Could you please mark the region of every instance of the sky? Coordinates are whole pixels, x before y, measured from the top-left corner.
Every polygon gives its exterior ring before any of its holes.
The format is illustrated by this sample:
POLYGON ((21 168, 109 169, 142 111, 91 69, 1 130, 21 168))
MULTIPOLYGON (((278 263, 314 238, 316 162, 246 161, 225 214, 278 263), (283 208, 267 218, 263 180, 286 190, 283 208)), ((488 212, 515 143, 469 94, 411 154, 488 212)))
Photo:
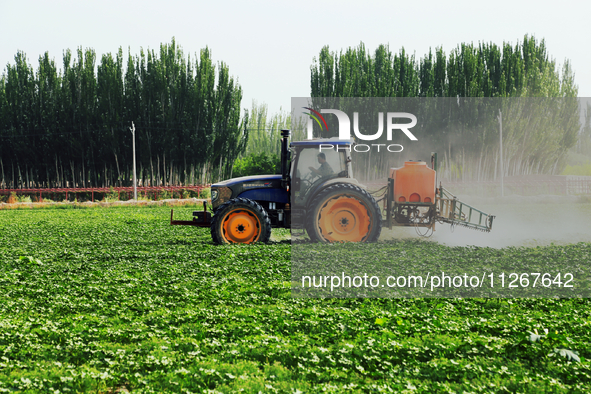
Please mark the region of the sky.
POLYGON ((327 44, 332 52, 364 44, 371 53, 381 44, 387 44, 392 52, 397 52, 402 48, 419 58, 440 46, 447 53, 461 43, 518 43, 527 34, 545 40, 548 52, 560 68, 566 58, 571 62, 580 97, 591 97, 591 50, 589 44, 591 36, 591 2, 560 1, 496 1, 492 2, 456 1, 408 1, 403 4, 386 0, 350 1, 303 1, 295 2, 269 1, 177 1, 129 0, 75 1, 71 0, 33 1, 0 0, 0 74, 5 71, 7 63, 14 63, 14 56, 19 50, 24 52, 33 68, 37 68, 39 56, 47 51, 60 67, 64 49, 91 48, 96 51, 98 60, 103 53, 115 53, 121 47, 125 53, 139 54, 141 48, 158 50, 161 43, 169 43, 173 37, 181 48, 194 59, 202 48, 209 47, 215 62, 224 61, 243 89, 242 108, 251 108, 253 101, 267 104, 271 114, 281 110, 289 110, 291 97, 308 97, 310 93, 310 67, 322 48, 327 44))

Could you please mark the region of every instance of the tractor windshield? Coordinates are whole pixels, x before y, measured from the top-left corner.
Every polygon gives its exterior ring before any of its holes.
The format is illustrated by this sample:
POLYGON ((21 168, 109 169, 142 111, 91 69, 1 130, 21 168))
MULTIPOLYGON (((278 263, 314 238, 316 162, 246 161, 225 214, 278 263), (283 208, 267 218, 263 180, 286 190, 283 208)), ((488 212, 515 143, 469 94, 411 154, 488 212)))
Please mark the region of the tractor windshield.
POLYGON ((331 178, 342 177, 349 177, 347 170, 347 158, 348 152, 342 149, 337 152, 336 148, 319 150, 318 145, 314 146, 309 146, 298 149, 297 156, 296 167, 292 174, 293 193, 297 203, 300 199, 305 198, 309 190, 313 189, 313 185, 321 183, 331 178))
POLYGON ((317 147, 314 148, 301 149, 303 150, 299 153, 297 169, 300 173, 295 175, 300 178, 313 181, 322 178, 327 178, 333 176, 335 176, 341 172, 346 170, 345 152, 343 151, 338 152, 334 149, 322 149, 321 153, 317 147))

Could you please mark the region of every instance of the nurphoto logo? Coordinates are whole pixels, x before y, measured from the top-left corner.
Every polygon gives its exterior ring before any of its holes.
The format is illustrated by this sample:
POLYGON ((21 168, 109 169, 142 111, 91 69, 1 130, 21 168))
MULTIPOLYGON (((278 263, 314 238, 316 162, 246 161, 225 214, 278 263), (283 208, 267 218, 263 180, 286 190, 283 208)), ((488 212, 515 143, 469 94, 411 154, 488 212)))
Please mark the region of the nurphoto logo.
MULTIPOLYGON (((392 141, 392 135, 395 130, 400 130, 412 141, 418 140, 409 129, 417 125, 417 119, 415 115, 405 112, 387 112, 385 118, 383 112, 378 112, 378 129, 376 133, 368 135, 360 133, 359 126, 359 112, 353 112, 353 131, 356 138, 365 141, 374 141, 378 139, 383 135, 384 129, 384 117, 386 120, 386 136, 388 141, 392 141), (395 119, 410 119, 409 123, 395 123, 395 119)), ((328 130, 328 126, 326 121, 322 114, 332 114, 336 115, 338 122, 338 138, 341 140, 351 140, 351 122, 349 117, 345 112, 334 109, 321 109, 317 111, 309 107, 302 107, 310 111, 310 113, 305 113, 309 118, 307 124, 307 139, 313 139, 313 126, 315 121, 322 130, 328 130)), ((379 152, 381 147, 385 147, 390 152, 402 152, 403 146, 399 144, 371 144, 371 146, 366 144, 357 144, 352 148, 357 152, 368 152, 373 145, 379 152)), ((321 144, 318 150, 327 149, 334 149, 334 146, 330 144, 321 144)), ((351 150, 351 146, 345 146, 341 147, 351 150)))

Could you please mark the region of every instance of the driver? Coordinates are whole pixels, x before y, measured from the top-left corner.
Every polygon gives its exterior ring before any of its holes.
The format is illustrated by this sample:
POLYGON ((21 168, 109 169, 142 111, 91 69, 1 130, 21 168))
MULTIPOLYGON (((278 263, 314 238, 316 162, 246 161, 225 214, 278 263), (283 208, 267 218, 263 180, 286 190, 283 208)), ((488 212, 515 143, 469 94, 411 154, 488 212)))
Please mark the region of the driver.
POLYGON ((317 169, 311 166, 309 168, 310 170, 314 176, 325 177, 333 174, 334 172, 330 165, 327 162, 325 153, 320 152, 317 156, 319 164, 320 162, 320 167, 317 169))

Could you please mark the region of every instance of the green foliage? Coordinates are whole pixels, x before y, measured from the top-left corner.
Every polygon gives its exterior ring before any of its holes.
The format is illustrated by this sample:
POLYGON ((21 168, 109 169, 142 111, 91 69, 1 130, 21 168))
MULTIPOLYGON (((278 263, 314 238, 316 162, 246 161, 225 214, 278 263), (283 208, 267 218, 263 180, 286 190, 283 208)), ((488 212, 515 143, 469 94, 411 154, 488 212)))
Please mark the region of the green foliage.
POLYGON ((568 175, 587 176, 591 176, 591 162, 585 164, 573 165, 575 166, 567 165, 566 167, 561 174, 562 175, 568 175))
POLYGON ((112 202, 119 201, 119 194, 112 186, 109 188, 109 192, 105 194, 103 200, 106 202, 112 202))
POLYGON ((204 199, 210 199, 211 197, 211 188, 202 188, 197 198, 204 199))
MULTIPOLYGON (((271 245, 213 246, 208 229, 169 225, 170 208, 131 208, 0 211, 0 345, 3 351, 0 366, 0 391, 27 392, 140 392, 263 392, 380 392, 457 393, 524 392, 585 393, 591 384, 588 316, 590 299, 292 299, 290 284, 291 250, 288 231, 279 231, 271 245), (536 332, 549 336, 533 343, 529 337, 536 332)), ((449 261, 476 261, 482 253, 493 253, 499 261, 509 263, 525 254, 551 265, 558 255, 586 264, 590 258, 591 244, 551 247, 499 249, 448 247, 426 242, 401 242, 390 246, 411 255, 449 261)), ((175 215, 190 217, 192 209, 175 209, 175 215)))
POLYGON ((291 114, 282 111, 272 116, 268 116, 266 104, 257 105, 257 103, 253 101, 252 109, 249 115, 248 130, 248 143, 245 154, 257 154, 262 153, 280 155, 281 148, 280 144, 281 138, 281 129, 291 129, 291 114))
POLYGON ((557 331, 551 333, 546 327, 544 330, 544 334, 539 334, 537 329, 534 329, 534 332, 528 331, 529 336, 525 335, 523 336, 530 342, 540 358, 552 357, 557 355, 565 358, 569 361, 581 362, 581 360, 577 353, 571 350, 561 347, 556 346, 569 346, 572 344, 572 340, 557 331))
POLYGON ((505 43, 500 47, 492 43, 460 44, 447 55, 439 48, 435 48, 435 56, 431 51, 420 60, 415 59, 414 55, 408 55, 403 47, 397 54, 393 54, 387 45, 380 45, 372 55, 362 42, 357 48, 348 48, 340 53, 330 52, 328 46, 323 47, 311 68, 311 97, 506 97, 510 96, 531 97, 577 97, 577 91, 569 61, 565 62, 561 73, 557 70, 555 61, 549 58, 544 40, 539 41, 526 35, 522 42, 515 45, 505 43))
POLYGON ((132 150, 131 124, 135 123, 138 177, 144 184, 152 186, 209 183, 214 179, 228 177, 234 160, 246 149, 248 117, 241 117, 242 90, 223 61, 216 65, 208 48, 203 49, 194 60, 185 55, 173 38, 172 43, 160 45, 159 50, 142 50, 139 55, 125 57, 122 50, 97 56, 94 50, 78 48, 75 52, 64 51, 61 71, 47 53, 40 56, 36 73, 23 52, 17 52, 14 64, 9 64, 0 78, 0 162, 7 187, 30 187, 41 184, 56 187, 97 186, 131 186, 132 150))
POLYGON ((17 201, 20 202, 27 203, 31 203, 32 201, 31 196, 27 195, 21 195, 17 197, 17 201))
POLYGON ((160 191, 159 191, 157 195, 158 200, 172 199, 172 194, 170 190, 165 189, 160 191))
POLYGON ((252 153, 242 158, 237 159, 235 163, 232 176, 237 177, 252 175, 258 175, 275 174, 279 172, 281 168, 281 162, 280 157, 275 154, 268 154, 263 152, 256 154, 252 153))
POLYGON ((576 146, 574 150, 579 154, 589 157, 591 157, 591 99, 583 99, 582 107, 584 105, 585 109, 584 111, 583 126, 580 132, 578 141, 576 146))
MULTIPOLYGON (((552 104, 539 104, 523 101, 511 108, 487 108, 485 104, 474 109, 474 113, 455 113, 453 119, 460 122, 447 129, 447 119, 429 119, 429 112, 440 113, 429 109, 422 114, 420 140, 433 151, 439 151, 441 173, 447 180, 491 180, 497 177, 499 146, 497 113, 503 109, 504 168, 507 175, 538 174, 558 174, 564 168, 567 151, 577 144, 579 136, 577 94, 578 90, 569 61, 565 62, 562 70, 557 69, 555 61, 549 57, 544 39, 540 41, 526 35, 522 43, 497 45, 492 43, 461 44, 446 54, 438 47, 419 60, 402 49, 397 53, 392 53, 388 46, 380 45, 372 54, 362 44, 337 53, 324 46, 311 66, 311 97, 447 97, 458 98, 471 97, 503 98, 508 97, 558 97, 566 100, 552 104)), ((372 158, 379 168, 372 168, 367 155, 358 155, 360 160, 354 160, 355 172, 369 178, 383 178, 392 165, 388 161, 388 151, 372 158)), ((591 111, 588 111, 588 122, 591 126, 591 111)), ((425 158, 430 157, 427 149, 425 158)), ((589 135, 587 128, 583 135, 589 135)))

